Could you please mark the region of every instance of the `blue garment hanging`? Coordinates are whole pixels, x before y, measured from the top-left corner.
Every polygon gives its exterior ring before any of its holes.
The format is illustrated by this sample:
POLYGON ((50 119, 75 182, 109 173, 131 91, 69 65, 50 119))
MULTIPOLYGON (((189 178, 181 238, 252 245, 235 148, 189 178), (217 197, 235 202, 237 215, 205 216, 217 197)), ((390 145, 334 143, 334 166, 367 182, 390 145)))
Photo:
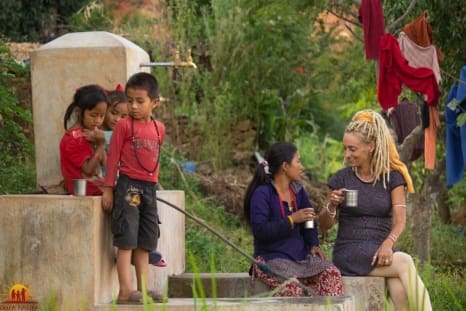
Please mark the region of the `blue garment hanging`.
MULTIPOLYGON (((461 112, 465 113, 466 107, 462 107, 466 101, 466 83, 459 83, 452 86, 448 95, 447 104, 445 107, 446 131, 446 177, 447 187, 451 187, 463 178, 466 165, 466 123, 459 127, 457 125, 457 117, 461 112), (463 105, 458 106, 454 110, 447 106, 454 99, 463 105)), ((460 70, 460 81, 466 81, 466 65, 460 70)))

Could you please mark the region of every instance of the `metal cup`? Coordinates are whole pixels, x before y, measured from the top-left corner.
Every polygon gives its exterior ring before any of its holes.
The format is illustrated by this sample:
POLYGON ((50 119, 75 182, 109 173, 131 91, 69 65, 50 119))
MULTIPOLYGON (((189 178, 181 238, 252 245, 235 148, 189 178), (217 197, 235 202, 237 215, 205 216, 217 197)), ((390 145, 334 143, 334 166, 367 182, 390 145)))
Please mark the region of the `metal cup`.
POLYGON ((345 197, 345 202, 346 206, 351 207, 357 207, 358 205, 358 190, 346 190, 344 191, 345 197))
POLYGON ((86 196, 87 180, 85 179, 74 179, 73 181, 74 191, 74 195, 79 196, 86 196))
POLYGON ((314 228, 314 221, 312 220, 308 220, 310 221, 306 221, 304 224, 305 229, 310 229, 314 228))
MULTIPOLYGON (((304 228, 306 229, 310 229, 314 228, 314 219, 310 220, 309 220, 304 223, 304 228)), ((313 210, 311 211, 314 211, 313 208, 309 208, 313 210)))

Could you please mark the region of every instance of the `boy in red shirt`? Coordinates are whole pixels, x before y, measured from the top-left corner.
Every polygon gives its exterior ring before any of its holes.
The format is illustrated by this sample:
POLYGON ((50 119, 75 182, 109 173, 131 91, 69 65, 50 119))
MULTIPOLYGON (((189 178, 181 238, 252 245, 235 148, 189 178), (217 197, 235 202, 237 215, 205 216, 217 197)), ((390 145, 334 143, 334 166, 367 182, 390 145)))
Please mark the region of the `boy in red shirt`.
MULTIPOLYGON (((165 136, 165 126, 152 118, 152 111, 159 102, 159 90, 158 83, 155 77, 148 73, 140 72, 131 76, 126 85, 125 91, 128 99, 129 106, 129 117, 120 120, 116 125, 111 138, 107 160, 106 173, 102 198, 102 206, 105 211, 111 211, 112 221, 113 244, 118 248, 117 255, 117 270, 120 288, 117 300, 117 304, 136 303, 142 303, 142 288, 143 276, 147 280, 149 261, 149 252, 157 247, 157 242, 159 234, 158 219, 158 213, 156 205, 156 185, 158 181, 160 152, 165 136), (136 268, 137 290, 133 291, 131 279, 131 264, 132 260, 136 268), (119 175, 117 180, 117 171, 119 175)), ((162 301, 162 297, 158 296, 153 290, 147 293, 156 301, 162 301)))

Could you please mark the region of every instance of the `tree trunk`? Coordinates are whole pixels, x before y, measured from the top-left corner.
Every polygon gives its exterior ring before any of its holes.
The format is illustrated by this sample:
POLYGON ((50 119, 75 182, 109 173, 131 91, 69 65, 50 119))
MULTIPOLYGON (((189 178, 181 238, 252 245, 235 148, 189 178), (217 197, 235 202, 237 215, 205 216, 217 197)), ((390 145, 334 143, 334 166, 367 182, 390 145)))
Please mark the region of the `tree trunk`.
POLYGON ((424 185, 419 193, 409 195, 408 200, 412 209, 410 214, 411 224, 411 232, 413 239, 414 255, 423 263, 430 261, 431 241, 432 212, 438 202, 441 202, 445 195, 446 191, 444 180, 440 178, 440 176, 444 169, 445 161, 438 162, 437 166, 430 174, 425 176, 424 181, 424 185))
POLYGON ((417 193, 415 194, 409 195, 409 201, 411 209, 410 213, 411 225, 411 232, 413 240, 414 256, 418 258, 423 263, 430 261, 431 241, 431 220, 433 204, 431 199, 423 193, 417 193))

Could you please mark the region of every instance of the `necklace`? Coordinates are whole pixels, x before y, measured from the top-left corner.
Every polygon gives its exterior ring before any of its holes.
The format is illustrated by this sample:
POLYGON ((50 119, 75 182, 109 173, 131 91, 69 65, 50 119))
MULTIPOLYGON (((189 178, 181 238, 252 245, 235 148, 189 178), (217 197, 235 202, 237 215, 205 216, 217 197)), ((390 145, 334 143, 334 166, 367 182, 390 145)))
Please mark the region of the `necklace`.
POLYGON ((139 165, 143 170, 147 172, 150 177, 154 173, 158 166, 160 158, 161 141, 158 127, 155 120, 153 119, 152 119, 155 129, 157 133, 158 145, 158 151, 156 163, 152 169, 147 169, 142 163, 139 158, 136 150, 137 148, 136 143, 136 139, 134 135, 134 121, 135 120, 131 119, 131 129, 133 148, 136 160, 139 165))
POLYGON ((357 178, 366 183, 370 183, 373 182, 374 178, 375 177, 370 177, 369 179, 365 179, 361 177, 358 173, 357 168, 354 169, 355 174, 357 177, 357 178))

